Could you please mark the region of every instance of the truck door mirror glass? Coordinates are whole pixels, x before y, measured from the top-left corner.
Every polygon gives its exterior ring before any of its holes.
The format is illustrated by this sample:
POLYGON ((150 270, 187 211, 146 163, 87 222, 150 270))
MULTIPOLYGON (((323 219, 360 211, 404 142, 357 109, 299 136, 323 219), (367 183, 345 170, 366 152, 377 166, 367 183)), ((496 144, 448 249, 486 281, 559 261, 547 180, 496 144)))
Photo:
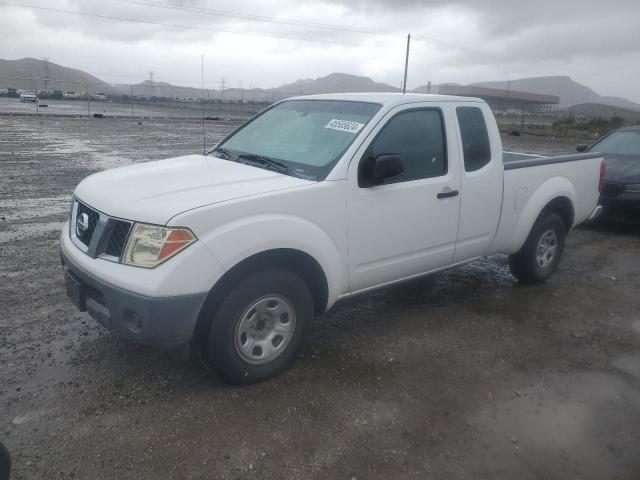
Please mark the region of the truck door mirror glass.
POLYGON ((404 169, 404 159, 401 155, 395 154, 381 154, 374 157, 369 157, 366 161, 361 164, 360 179, 360 186, 367 187, 381 184, 386 179, 395 177, 403 173, 404 169))
POLYGON ((585 152, 587 150, 588 146, 589 145, 584 144, 580 144, 579 146, 578 144, 576 148, 577 152, 585 152))

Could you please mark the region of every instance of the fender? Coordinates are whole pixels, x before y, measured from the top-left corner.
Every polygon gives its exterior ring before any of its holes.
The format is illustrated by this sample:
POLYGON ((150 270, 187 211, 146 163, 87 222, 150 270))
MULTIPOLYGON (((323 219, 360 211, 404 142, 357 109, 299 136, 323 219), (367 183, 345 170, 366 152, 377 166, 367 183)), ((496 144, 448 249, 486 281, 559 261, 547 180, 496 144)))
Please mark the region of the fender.
POLYGON ((306 253, 316 260, 323 270, 327 279, 329 291, 327 308, 331 307, 339 295, 347 291, 347 274, 343 266, 346 265, 345 255, 326 231, 316 224, 302 217, 284 214, 260 214, 243 217, 221 225, 204 234, 200 239, 218 260, 226 271, 253 255, 275 249, 289 248, 306 253))
MULTIPOLYGON (((559 197, 567 197, 575 209, 577 194, 571 181, 565 177, 556 176, 544 181, 540 186, 536 188, 532 196, 527 199, 515 225, 510 226, 501 220, 498 228, 499 232, 490 249, 492 251, 502 251, 506 253, 516 253, 525 242, 535 222, 543 210, 550 202, 559 197)), ((521 209, 516 205, 516 192, 512 192, 513 198, 504 198, 503 215, 505 208, 513 208, 517 211, 521 209)), ((573 226, 568 224, 569 229, 573 226)))

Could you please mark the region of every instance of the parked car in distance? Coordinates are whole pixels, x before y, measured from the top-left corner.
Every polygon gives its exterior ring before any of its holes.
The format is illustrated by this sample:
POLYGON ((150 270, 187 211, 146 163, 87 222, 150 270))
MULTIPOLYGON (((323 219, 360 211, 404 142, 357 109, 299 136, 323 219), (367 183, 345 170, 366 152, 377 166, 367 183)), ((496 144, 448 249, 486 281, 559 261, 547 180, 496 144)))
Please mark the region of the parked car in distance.
POLYGON ((22 92, 20 95, 20 101, 24 103, 36 103, 38 102, 38 98, 35 93, 31 92, 22 92))
POLYGON ((578 145, 577 150, 581 152, 596 152, 602 155, 605 161, 606 171, 599 202, 604 208, 604 215, 609 216, 640 215, 640 126, 631 126, 612 131, 591 145, 578 145))
POLYGON ((97 101, 106 101, 107 99, 107 94, 103 92, 96 92, 94 95, 94 99, 97 101))
POLYGON ((480 99, 440 95, 372 93, 323 95, 294 98, 269 107, 223 140, 206 155, 193 155, 113 169, 87 177, 76 188, 69 221, 63 226, 60 249, 68 295, 76 306, 103 325, 135 341, 166 347, 190 346, 229 383, 249 383, 264 380, 281 372, 295 360, 311 325, 313 315, 327 311, 340 299, 456 266, 498 252, 509 254, 511 271, 522 283, 542 283, 558 268, 568 231, 596 214, 602 158, 591 153, 557 157, 535 157, 503 152, 498 126, 488 105, 480 99))

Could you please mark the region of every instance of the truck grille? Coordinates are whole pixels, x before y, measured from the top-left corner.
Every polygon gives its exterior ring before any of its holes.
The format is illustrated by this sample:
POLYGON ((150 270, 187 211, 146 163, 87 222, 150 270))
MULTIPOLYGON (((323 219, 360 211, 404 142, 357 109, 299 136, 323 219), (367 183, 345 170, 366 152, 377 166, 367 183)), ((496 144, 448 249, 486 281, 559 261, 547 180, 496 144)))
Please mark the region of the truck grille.
POLYGON ((131 228, 132 222, 108 216, 92 208, 78 200, 74 200, 74 204, 71 215, 70 224, 70 232, 73 243, 92 258, 101 257, 109 260, 120 261, 131 228))
POLYGON ((104 254, 107 255, 120 258, 123 252, 131 226, 131 223, 126 221, 114 219, 109 220, 112 224, 104 254))
POLYGON ((76 236, 82 243, 88 247, 92 238, 100 216, 98 212, 92 209, 81 202, 77 202, 76 224, 73 226, 76 230, 76 236), (86 215, 88 220, 86 229, 79 229, 77 226, 77 220, 81 218, 82 215, 86 215))
POLYGON ((601 195, 607 197, 616 197, 624 192, 624 185, 619 183, 611 182, 605 182, 602 189, 601 195))

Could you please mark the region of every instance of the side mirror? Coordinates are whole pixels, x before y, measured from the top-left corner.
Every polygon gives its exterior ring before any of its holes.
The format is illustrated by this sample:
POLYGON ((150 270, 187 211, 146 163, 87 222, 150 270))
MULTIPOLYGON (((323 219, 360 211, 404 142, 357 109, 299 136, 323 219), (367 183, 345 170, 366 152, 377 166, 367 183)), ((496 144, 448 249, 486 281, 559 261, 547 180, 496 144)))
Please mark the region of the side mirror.
POLYGON ((371 157, 363 163, 360 175, 360 186, 371 186, 380 184, 386 179, 400 175, 404 170, 404 160, 402 156, 395 154, 381 154, 375 157, 371 157))
POLYGON ((373 175, 373 181, 380 182, 385 179, 394 177, 400 175, 404 170, 404 160, 402 156, 395 154, 382 154, 375 157, 373 175))
POLYGON ((579 144, 578 146, 577 144, 576 151, 579 152, 584 152, 588 149, 588 145, 584 144, 579 144))

